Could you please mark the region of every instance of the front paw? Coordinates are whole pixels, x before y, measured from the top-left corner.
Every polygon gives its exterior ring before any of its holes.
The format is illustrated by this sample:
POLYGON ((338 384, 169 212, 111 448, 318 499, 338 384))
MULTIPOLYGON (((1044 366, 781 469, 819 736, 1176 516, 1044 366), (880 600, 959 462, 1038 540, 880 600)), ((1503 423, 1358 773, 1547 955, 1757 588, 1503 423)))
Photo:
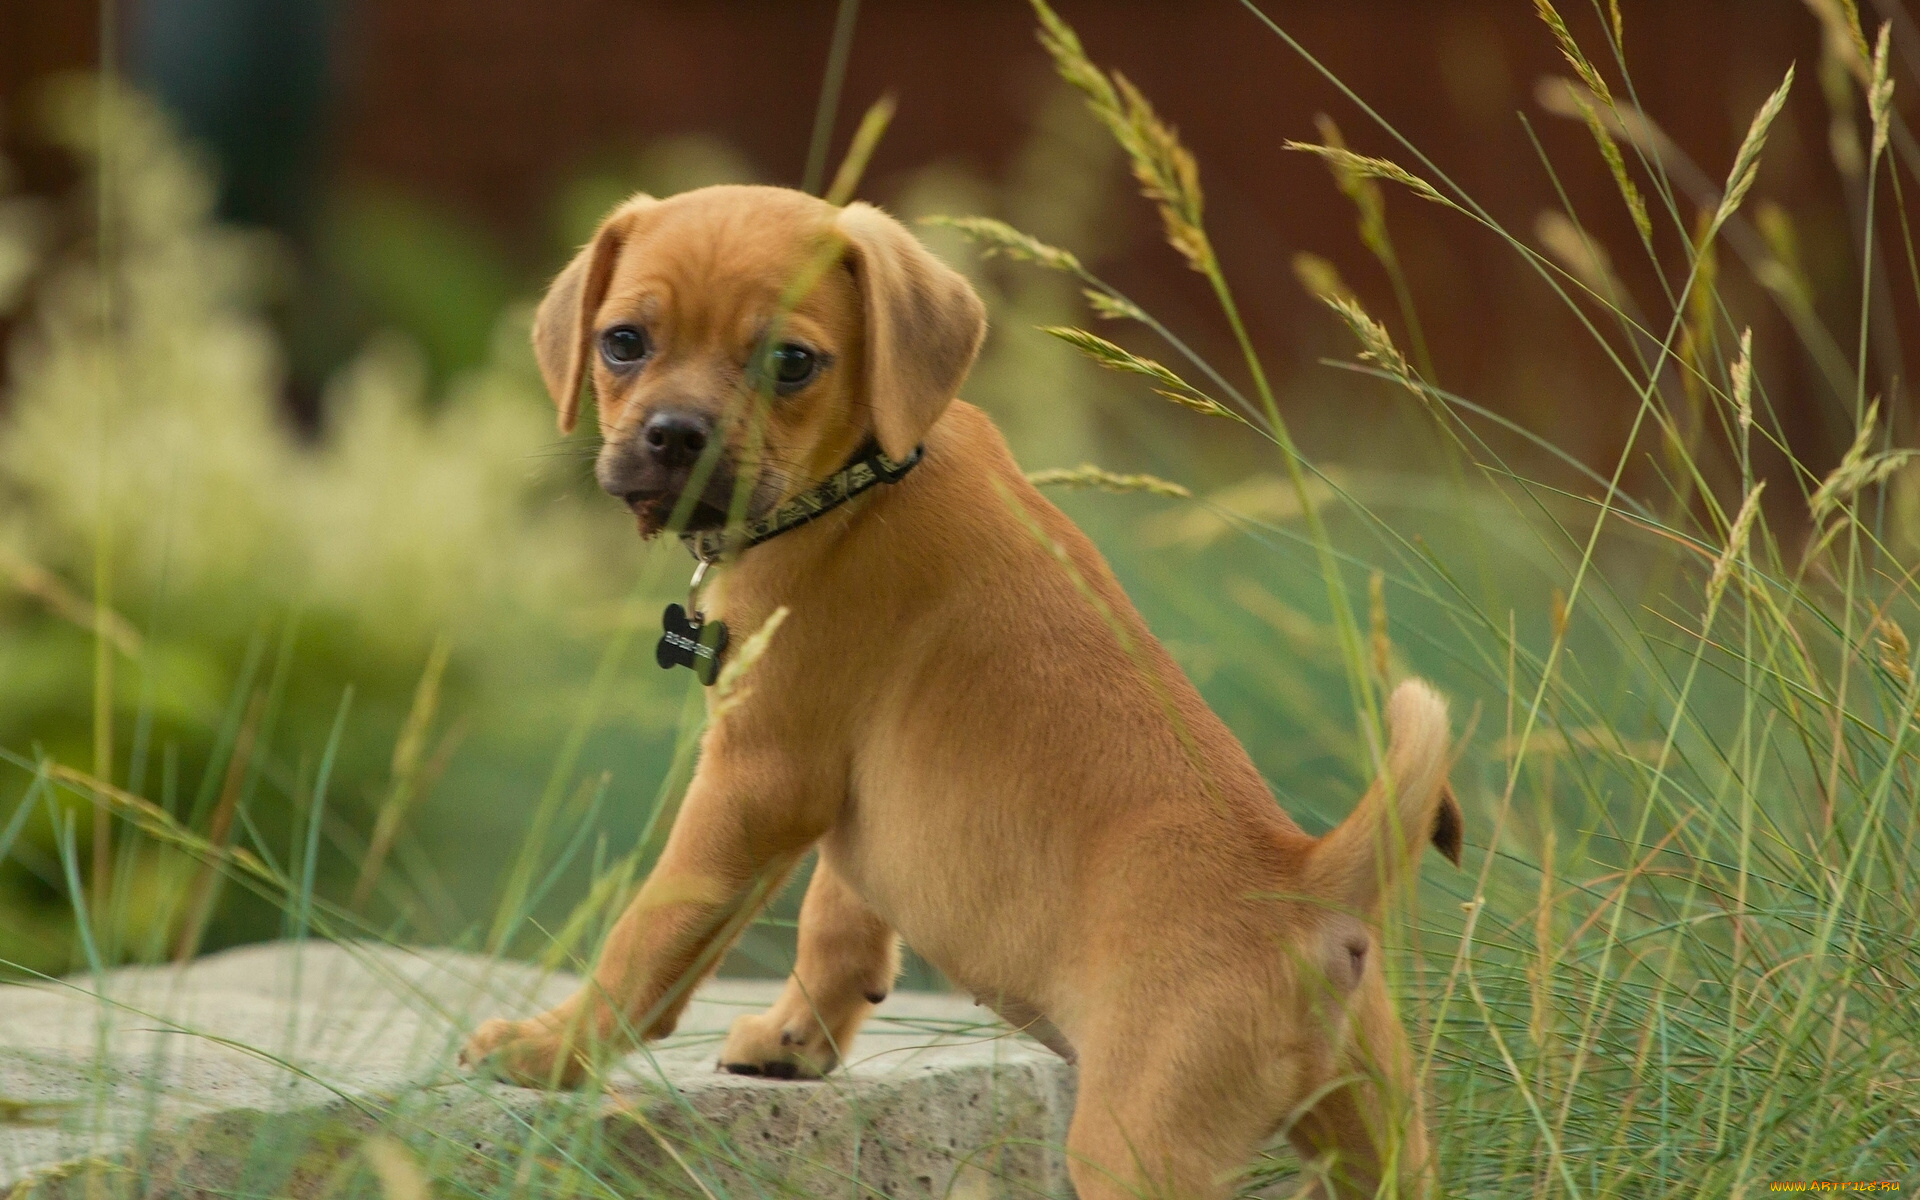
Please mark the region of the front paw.
POLYGON ((581 1048, 546 1021, 537 1018, 518 1022, 494 1018, 483 1023, 468 1040, 460 1054, 460 1064, 505 1081, 532 1088, 576 1088, 587 1075, 590 1064, 581 1048))
POLYGON ((734 1022, 719 1057, 718 1067, 730 1073, 790 1080, 817 1080, 833 1069, 840 1060, 832 1042, 812 1014, 795 1022, 783 1023, 772 1013, 742 1016, 734 1022))

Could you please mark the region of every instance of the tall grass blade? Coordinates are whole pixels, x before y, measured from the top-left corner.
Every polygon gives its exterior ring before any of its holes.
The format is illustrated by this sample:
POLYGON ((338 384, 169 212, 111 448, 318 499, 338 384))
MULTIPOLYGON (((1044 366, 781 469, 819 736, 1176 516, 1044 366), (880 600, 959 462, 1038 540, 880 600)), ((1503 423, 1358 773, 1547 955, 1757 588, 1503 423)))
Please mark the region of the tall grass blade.
POLYGON ((835 121, 859 11, 859 0, 839 0, 833 32, 800 189, 810 194, 819 194, 826 167, 835 121))
POLYGON ((883 96, 869 107, 855 133, 848 150, 825 196, 828 204, 845 205, 853 199, 868 163, 885 132, 896 110, 896 99, 890 94, 883 96))
MULTIPOLYGON (((367 853, 362 862, 349 905, 356 910, 364 908, 410 806, 432 785, 435 770, 422 771, 422 758, 428 734, 439 708, 442 681, 450 658, 450 644, 444 635, 436 638, 415 691, 412 704, 396 742, 391 761, 391 782, 378 814, 367 853)), ((445 760, 436 755, 441 767, 445 760)))
POLYGON ((298 885, 298 898, 293 935, 296 940, 304 939, 311 926, 319 849, 329 792, 347 717, 353 701, 353 689, 350 684, 343 692, 320 760, 314 784, 298 885))
MULTIPOLYGON (((234 815, 241 802, 243 787, 253 766, 255 741, 268 696, 268 691, 256 691, 250 702, 227 766, 225 781, 213 814, 207 841, 223 851, 231 844, 234 815)), ((190 889, 174 954, 174 962, 184 964, 196 955, 213 910, 218 887, 218 875, 214 861, 210 860, 203 865, 190 889)))

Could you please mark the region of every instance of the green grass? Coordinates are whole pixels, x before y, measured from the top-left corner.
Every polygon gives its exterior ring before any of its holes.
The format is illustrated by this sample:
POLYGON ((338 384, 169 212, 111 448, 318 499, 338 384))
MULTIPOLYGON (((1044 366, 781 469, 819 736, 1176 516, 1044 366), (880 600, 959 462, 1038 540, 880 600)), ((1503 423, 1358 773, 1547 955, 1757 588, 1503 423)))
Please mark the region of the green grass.
MULTIPOLYGON (((1103 465, 1166 476, 1197 496, 1063 494, 1162 635, 1309 830, 1337 821, 1373 770, 1381 695, 1406 672, 1432 677, 1453 697, 1467 734, 1455 778, 1467 815, 1468 869, 1426 863, 1416 911, 1393 923, 1393 978, 1422 1072, 1445 1196, 1721 1198, 1803 1179, 1920 1181, 1920 928, 1913 563, 1920 560, 1920 468, 1902 458, 1900 396, 1873 406, 1872 280, 1920 293, 1903 198, 1920 171, 1873 135, 1888 69, 1868 30, 1828 41, 1852 122, 1865 201, 1856 333, 1822 327, 1763 185, 1764 120, 1709 196, 1682 187, 1671 152, 1633 135, 1634 91, 1620 29, 1599 5, 1541 25, 1586 83, 1565 109, 1592 128, 1642 239, 1607 253, 1649 255, 1658 294, 1628 294, 1567 206, 1528 236, 1505 228, 1354 94, 1351 128, 1395 153, 1362 158, 1330 126, 1319 146, 1397 300, 1385 322, 1312 262, 1300 274, 1358 341, 1359 359, 1328 363, 1326 388, 1431 454, 1339 444, 1267 380, 1261 330, 1244 328, 1206 230, 1201 165, 1043 9, 1053 54, 1097 121, 1054 103, 1041 123, 1070 133, 1082 173, 1038 169, 1001 188, 930 173, 905 206, 989 216, 922 230, 959 262, 963 233, 1012 262, 973 264, 1002 332, 966 392, 1000 418, 1029 467, 1103 465), (1439 385, 1391 239, 1391 206, 1430 203, 1517 253, 1607 352, 1634 434, 1616 461, 1591 462, 1439 385), (1088 270, 1116 153, 1161 213, 1173 250, 1204 276, 1241 358, 1214 364, 1088 270), (1860 438, 1838 467, 1802 462, 1776 419, 1768 386, 1802 363, 1860 438), (1787 308, 1800 343, 1750 350, 1742 338, 1754 296, 1787 308), (1114 392, 1099 366, 1145 376, 1184 407, 1114 392), (1081 288, 1109 321, 1098 339, 1071 328, 1081 288), (1031 329, 1054 326, 1097 367, 1031 329)), ((639 558, 584 486, 574 446, 553 446, 516 309, 500 319, 483 358, 427 412, 421 358, 400 342, 376 342, 338 383, 323 446, 304 447, 273 423, 273 348, 257 315, 258 250, 208 222, 205 189, 152 113, 67 92, 54 128, 97 162, 105 236, 88 256, 54 264, 28 318, 45 352, 20 358, 0 436, 0 565, 18 586, 1 594, 0 959, 42 973, 171 955, 190 921, 173 897, 211 888, 205 946, 282 933, 448 942, 577 964, 645 859, 628 851, 683 782, 698 709, 633 646, 685 567, 671 546, 639 558), (114 811, 109 880, 92 875, 96 795, 114 811), (155 808, 91 788, 102 775, 155 808)), ((688 1181, 622 1176, 581 1110, 560 1105, 516 1152, 546 1173, 455 1188, 477 1194, 676 1194, 688 1181)), ((778 974, 789 951, 790 896, 730 965, 778 974)), ((244 1136, 262 1162, 292 1163, 310 1148, 302 1132, 270 1124, 244 1136)), ((1272 19, 1248 12, 1281 63, 1334 77, 1272 19)), ((703 1130, 680 1147, 692 1174, 732 1154, 723 1136, 703 1130)), ((447 1160, 397 1112, 385 1127, 439 1175, 447 1160)), ((338 1195, 393 1190, 359 1167, 335 1181, 338 1195)), ((1263 1173, 1297 1169, 1280 1149, 1263 1173)))

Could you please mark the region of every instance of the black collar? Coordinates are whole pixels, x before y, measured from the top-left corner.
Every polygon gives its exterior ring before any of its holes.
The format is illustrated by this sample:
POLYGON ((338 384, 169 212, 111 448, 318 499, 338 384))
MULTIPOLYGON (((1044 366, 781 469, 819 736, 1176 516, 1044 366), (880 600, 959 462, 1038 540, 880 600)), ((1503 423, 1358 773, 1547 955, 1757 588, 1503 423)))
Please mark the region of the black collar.
POLYGON ((892 460, 875 443, 869 442, 857 453, 853 461, 829 478, 780 505, 771 513, 734 527, 685 533, 679 535, 694 557, 703 563, 717 562, 724 556, 735 556, 747 549, 807 523, 877 485, 896 483, 921 461, 925 447, 917 446, 904 460, 892 460))

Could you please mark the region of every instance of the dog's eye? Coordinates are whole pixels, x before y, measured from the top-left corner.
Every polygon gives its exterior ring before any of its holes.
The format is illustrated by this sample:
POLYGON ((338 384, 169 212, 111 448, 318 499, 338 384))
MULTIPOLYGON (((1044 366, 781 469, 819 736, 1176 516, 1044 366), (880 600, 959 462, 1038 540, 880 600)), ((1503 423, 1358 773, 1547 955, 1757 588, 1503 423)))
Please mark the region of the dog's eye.
POLYGON ((773 379, 776 389, 784 394, 799 390, 814 378, 819 368, 819 358, 813 351, 793 343, 783 343, 773 349, 770 356, 773 379))
POLYGON ((600 340, 602 357, 611 365, 628 366, 643 360, 650 352, 650 345, 646 333, 638 327, 622 325, 609 329, 602 334, 600 340))

